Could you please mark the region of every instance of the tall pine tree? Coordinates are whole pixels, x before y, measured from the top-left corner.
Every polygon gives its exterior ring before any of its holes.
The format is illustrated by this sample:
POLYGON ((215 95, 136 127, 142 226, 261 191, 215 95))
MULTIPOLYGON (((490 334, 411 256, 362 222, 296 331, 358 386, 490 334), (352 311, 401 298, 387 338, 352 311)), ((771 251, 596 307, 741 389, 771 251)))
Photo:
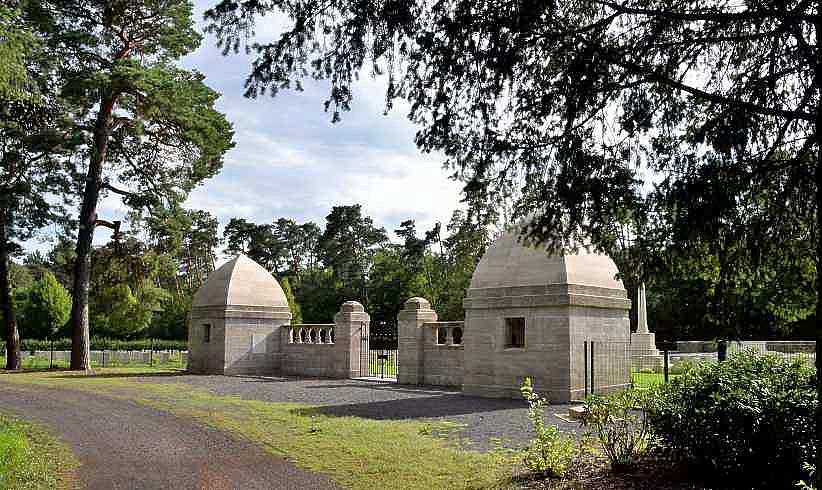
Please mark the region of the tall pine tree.
POLYGON ((27 16, 46 40, 50 53, 60 58, 61 95, 75 108, 73 118, 75 126, 84 136, 78 173, 83 175, 72 292, 72 370, 90 368, 88 310, 90 255, 95 228, 101 225, 114 228, 114 238, 119 237, 119 222, 98 219, 97 208, 100 197, 110 192, 121 196, 125 205, 150 209, 159 206, 170 207, 182 201, 191 189, 220 170, 224 153, 232 146, 233 131, 223 115, 213 108, 218 94, 206 86, 200 73, 181 69, 174 62, 200 45, 201 37, 194 29, 191 3, 181 0, 114 0, 60 1, 56 0, 29 4, 27 16))

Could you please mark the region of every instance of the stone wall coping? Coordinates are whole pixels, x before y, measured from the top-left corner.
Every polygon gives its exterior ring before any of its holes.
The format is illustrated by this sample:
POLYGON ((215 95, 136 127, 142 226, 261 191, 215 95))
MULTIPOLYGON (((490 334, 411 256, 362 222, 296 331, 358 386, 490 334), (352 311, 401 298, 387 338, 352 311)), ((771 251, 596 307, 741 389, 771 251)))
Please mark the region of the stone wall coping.
POLYGON ((282 327, 291 327, 312 328, 324 328, 335 327, 336 324, 332 323, 304 323, 300 324, 292 324, 282 325, 282 327))

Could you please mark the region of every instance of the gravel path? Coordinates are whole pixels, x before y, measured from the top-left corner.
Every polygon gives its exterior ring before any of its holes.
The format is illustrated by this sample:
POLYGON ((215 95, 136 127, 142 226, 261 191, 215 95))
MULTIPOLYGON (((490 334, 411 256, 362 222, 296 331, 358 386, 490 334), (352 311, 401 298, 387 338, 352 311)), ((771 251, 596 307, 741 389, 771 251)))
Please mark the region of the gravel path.
MULTIPOLYGON (((484 451, 495 447, 499 444, 505 447, 523 447, 534 435, 527 417, 527 405, 524 400, 492 399, 465 396, 455 389, 426 386, 421 387, 360 380, 238 376, 196 375, 181 374, 177 376, 140 377, 135 379, 145 382, 183 383, 205 389, 216 394, 238 396, 245 399, 322 405, 325 413, 342 416, 351 415, 365 418, 398 420, 409 419, 428 419, 452 421, 462 426, 449 434, 459 438, 466 448, 484 451)), ((561 419, 557 414, 567 419, 569 405, 552 405, 546 411, 546 422, 557 425, 562 432, 578 436, 583 432, 577 423, 561 419)))
POLYGON ((272 456, 253 444, 236 439, 218 430, 198 425, 191 421, 145 407, 131 402, 116 400, 76 391, 22 387, 1 383, 0 388, 0 409, 13 412, 24 418, 47 425, 54 435, 69 444, 81 463, 77 477, 81 486, 90 489, 156 489, 163 488, 186 489, 314 489, 337 488, 333 481, 324 476, 301 469, 283 459, 272 456))

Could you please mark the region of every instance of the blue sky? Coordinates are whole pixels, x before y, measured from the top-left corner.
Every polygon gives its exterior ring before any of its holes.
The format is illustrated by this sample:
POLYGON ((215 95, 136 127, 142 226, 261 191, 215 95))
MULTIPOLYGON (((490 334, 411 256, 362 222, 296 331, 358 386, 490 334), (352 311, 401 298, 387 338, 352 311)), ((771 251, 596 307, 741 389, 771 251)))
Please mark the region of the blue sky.
MULTIPOLYGON (((232 217, 241 217, 257 222, 269 222, 279 217, 287 217, 302 222, 310 220, 322 225, 332 206, 360 203, 377 224, 391 231, 407 218, 416 219, 419 230, 430 228, 437 221, 447 222, 453 210, 459 207, 461 184, 448 179, 449 172, 441 167, 441 155, 420 153, 412 141, 417 128, 406 118, 408 106, 400 101, 388 115, 383 115, 385 80, 363 79, 356 85, 352 110, 344 114, 341 122, 331 124, 331 114, 324 112, 323 103, 328 93, 326 82, 306 81, 304 92, 284 91, 274 98, 245 99, 242 94, 252 58, 242 54, 222 55, 212 36, 206 36, 200 48, 182 61, 183 66, 204 72, 207 84, 223 94, 217 105, 234 125, 236 147, 227 154, 222 172, 194 191, 187 202, 188 207, 211 211, 224 224, 232 217)), ((257 30, 259 39, 272 39, 284 21, 267 17, 260 20, 257 30)), ((197 2, 196 19, 202 19, 202 13, 214 0, 197 2)))
MULTIPOLYGON (((442 155, 421 153, 412 142, 417 128, 406 118, 408 105, 398 100, 389 114, 384 116, 385 80, 363 79, 355 85, 352 110, 342 115, 343 121, 333 124, 323 105, 328 93, 326 82, 306 81, 304 92, 283 91, 275 98, 265 96, 255 100, 243 98, 244 84, 252 58, 240 53, 223 57, 212 36, 205 36, 201 47, 180 62, 185 68, 198 70, 206 76, 206 83, 223 95, 216 104, 234 126, 236 146, 226 154, 222 171, 192 192, 186 203, 187 208, 207 210, 218 218, 222 227, 234 216, 262 224, 284 216, 299 222, 313 221, 322 227, 333 205, 362 204, 364 213, 391 233, 405 219, 415 219, 420 234, 439 221, 447 223, 453 211, 461 206, 461 184, 448 178, 450 172, 441 167, 442 155)), ((99 202, 98 217, 109 220, 121 219, 127 211, 116 195, 111 195, 99 202)), ((273 39, 285 20, 266 17, 257 27, 258 40, 273 39)), ((49 250, 55 230, 50 228, 23 245, 29 250, 49 250)), ((217 0, 196 1, 195 18, 202 30, 202 13, 217 0)), ((109 229, 97 228, 94 243, 101 246, 110 240, 109 229)))

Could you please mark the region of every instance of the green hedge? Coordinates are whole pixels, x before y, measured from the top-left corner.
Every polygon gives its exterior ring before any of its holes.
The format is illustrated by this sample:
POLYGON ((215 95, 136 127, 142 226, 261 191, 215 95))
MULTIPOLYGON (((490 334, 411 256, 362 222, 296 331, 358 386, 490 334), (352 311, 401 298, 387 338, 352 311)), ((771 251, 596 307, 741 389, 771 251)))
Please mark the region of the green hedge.
MULTIPOLYGON (((91 339, 91 350, 133 351, 142 350, 148 350, 152 349, 156 351, 175 350, 187 350, 187 341, 153 339, 123 340, 100 338, 95 337, 91 339)), ((39 350, 41 351, 50 350, 51 346, 51 342, 47 340, 29 339, 25 339, 21 341, 21 350, 26 351, 32 351, 39 350)), ((71 339, 68 338, 54 339, 54 350, 71 350, 71 339)), ((0 340, 0 350, 5 351, 5 342, 0 340)))
POLYGON ((808 479, 801 464, 816 460, 815 413, 818 402, 814 367, 805 360, 786 360, 777 355, 761 355, 751 352, 733 354, 728 360, 718 363, 702 363, 687 370, 669 384, 658 388, 654 402, 649 408, 648 415, 654 431, 665 447, 681 460, 723 482, 735 482, 739 488, 791 488, 801 478, 808 479))

